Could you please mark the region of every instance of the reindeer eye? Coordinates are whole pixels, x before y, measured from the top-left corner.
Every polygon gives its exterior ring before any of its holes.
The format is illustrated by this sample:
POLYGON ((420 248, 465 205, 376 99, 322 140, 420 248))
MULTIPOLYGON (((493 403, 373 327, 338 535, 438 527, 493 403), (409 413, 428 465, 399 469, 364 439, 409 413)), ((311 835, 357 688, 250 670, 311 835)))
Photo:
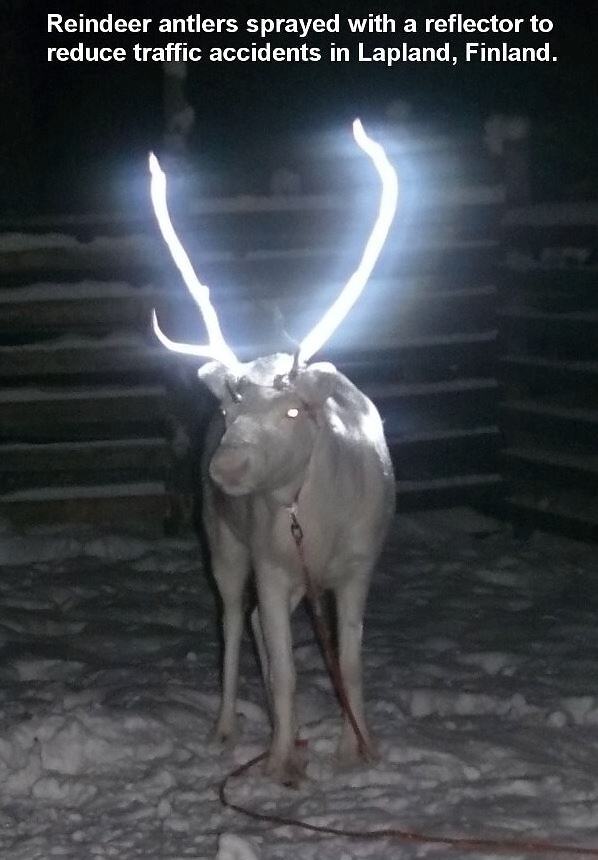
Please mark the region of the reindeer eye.
POLYGON ((220 412, 222 416, 222 417, 226 417, 227 413, 226 409, 225 408, 221 408, 220 412))
POLYGON ((297 417, 300 411, 296 408, 290 408, 287 412, 287 417, 293 419, 297 417))

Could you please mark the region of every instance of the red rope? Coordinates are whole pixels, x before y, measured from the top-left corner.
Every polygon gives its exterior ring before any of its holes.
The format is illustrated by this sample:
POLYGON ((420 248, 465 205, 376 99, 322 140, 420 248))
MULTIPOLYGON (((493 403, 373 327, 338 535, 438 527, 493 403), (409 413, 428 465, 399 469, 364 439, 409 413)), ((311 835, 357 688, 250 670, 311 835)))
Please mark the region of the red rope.
POLYGON ((255 820, 261 821, 278 826, 291 826, 322 834, 364 840, 390 838, 418 844, 439 844, 468 851, 490 850, 503 853, 522 852, 529 854, 568 853, 577 856, 598 857, 598 848, 589 848, 555 843, 547 841, 525 840, 484 839, 438 836, 393 827, 373 830, 354 830, 323 825, 312 824, 291 817, 257 812, 230 801, 225 794, 229 780, 239 777, 265 758, 268 754, 264 752, 238 767, 224 778, 219 787, 219 799, 223 805, 255 820))
MULTIPOLYGON (((229 780, 240 777, 265 758, 268 753, 264 752, 241 765, 227 775, 219 786, 219 798, 222 805, 250 818, 277 826, 292 826, 320 834, 364 840, 395 839, 416 844, 437 844, 469 851, 491 850, 499 853, 520 852, 528 854, 567 854, 578 856, 598 857, 598 848, 594 848, 554 843, 549 841, 532 840, 473 838, 438 836, 392 827, 373 830, 354 830, 313 824, 290 817, 257 812, 230 801, 225 794, 229 780)), ((294 511, 290 508, 291 530, 300 559, 305 580, 307 596, 312 608, 315 629, 334 688, 342 708, 354 731, 360 754, 368 758, 370 750, 352 711, 344 685, 338 661, 333 649, 329 633, 323 618, 319 598, 305 561, 303 546, 303 533, 294 511)), ((297 746, 304 746, 306 741, 297 741, 297 746)))
POLYGON ((324 621, 320 599, 305 560, 303 545, 303 532, 301 526, 293 509, 290 510, 291 530, 300 560, 306 588, 306 594, 312 610, 315 630, 336 695, 357 739, 359 754, 365 759, 373 758, 368 744, 354 715, 345 687, 339 663, 334 651, 328 628, 324 621))

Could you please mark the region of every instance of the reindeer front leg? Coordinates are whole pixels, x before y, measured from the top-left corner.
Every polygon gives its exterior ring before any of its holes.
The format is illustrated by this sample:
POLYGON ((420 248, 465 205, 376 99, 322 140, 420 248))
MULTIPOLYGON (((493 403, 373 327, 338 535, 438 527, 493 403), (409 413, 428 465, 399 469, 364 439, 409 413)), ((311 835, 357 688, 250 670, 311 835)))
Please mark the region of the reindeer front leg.
POLYGON ((296 785, 304 771, 304 763, 295 746, 296 730, 296 720, 294 702, 296 675, 293 661, 290 618, 294 602, 292 589, 285 570, 269 562, 263 562, 257 566, 256 574, 259 608, 259 617, 263 630, 268 660, 268 682, 272 710, 273 734, 266 769, 268 774, 285 785, 296 785))
POLYGON ((227 741, 234 735, 236 724, 236 703, 238 683, 240 645, 243 629, 243 593, 250 570, 249 554, 247 548, 241 544, 224 523, 219 522, 217 535, 214 539, 212 550, 212 570, 223 602, 223 634, 224 644, 221 706, 215 733, 218 740, 227 741))

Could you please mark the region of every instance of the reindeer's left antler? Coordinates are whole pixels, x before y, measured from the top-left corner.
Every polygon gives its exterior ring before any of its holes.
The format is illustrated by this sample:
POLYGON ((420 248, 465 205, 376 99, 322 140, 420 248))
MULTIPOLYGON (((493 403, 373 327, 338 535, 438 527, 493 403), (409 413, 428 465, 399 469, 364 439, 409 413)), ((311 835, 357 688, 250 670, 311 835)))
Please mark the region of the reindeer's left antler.
POLYGON ((356 119, 353 124, 353 132, 356 142, 371 159, 381 179, 382 191, 377 218, 363 253, 359 265, 333 304, 307 336, 302 340, 299 352, 299 363, 306 363, 328 340, 352 307, 363 290, 379 257, 385 242, 396 211, 398 198, 398 180, 397 175, 382 146, 370 138, 365 132, 360 120, 356 119))
POLYGON ((164 346, 171 350, 179 353, 218 360, 230 368, 237 368, 239 363, 236 357, 225 341, 220 328, 216 312, 210 300, 209 288, 199 281, 187 254, 178 238, 171 222, 166 199, 166 177, 155 155, 151 153, 149 157, 149 164, 151 175, 151 196, 154 209, 161 233, 165 241, 189 291, 197 303, 207 328, 209 345, 197 345, 173 342, 160 330, 155 310, 152 313, 152 323, 155 334, 164 346))

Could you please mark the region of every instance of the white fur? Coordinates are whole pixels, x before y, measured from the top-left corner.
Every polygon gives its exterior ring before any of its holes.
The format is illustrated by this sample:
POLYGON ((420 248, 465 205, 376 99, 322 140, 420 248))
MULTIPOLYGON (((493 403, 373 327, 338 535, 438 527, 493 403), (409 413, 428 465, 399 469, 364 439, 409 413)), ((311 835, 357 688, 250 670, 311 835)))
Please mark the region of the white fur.
MULTIPOLYGON (((229 388, 222 366, 212 363, 199 373, 219 399, 226 414, 226 428, 218 418, 210 429, 204 464, 204 521, 210 545, 213 571, 223 601, 224 651, 223 694, 217 732, 222 739, 234 733, 239 651, 243 625, 243 592, 249 575, 253 570, 258 598, 252 625, 270 699, 273 728, 267 771, 282 782, 295 781, 302 769, 295 750, 296 724, 294 710, 295 671, 292 655, 290 615, 304 594, 304 578, 290 530, 289 506, 296 501, 297 516, 303 528, 305 559, 315 583, 333 591, 337 603, 339 654, 342 674, 355 716, 367 739, 362 693, 361 638, 364 608, 371 575, 394 508, 394 478, 381 420, 373 404, 345 377, 326 363, 301 369, 296 379, 281 389, 272 386, 275 376, 290 369, 290 356, 276 354, 244 366, 246 378, 239 403, 229 396, 237 381, 229 379, 229 388), (240 482, 236 464, 247 459, 250 465, 240 482), (288 409, 300 411, 296 418, 288 418, 288 409)), ((345 758, 356 758, 357 744, 348 723, 341 736, 340 751, 345 758)))

